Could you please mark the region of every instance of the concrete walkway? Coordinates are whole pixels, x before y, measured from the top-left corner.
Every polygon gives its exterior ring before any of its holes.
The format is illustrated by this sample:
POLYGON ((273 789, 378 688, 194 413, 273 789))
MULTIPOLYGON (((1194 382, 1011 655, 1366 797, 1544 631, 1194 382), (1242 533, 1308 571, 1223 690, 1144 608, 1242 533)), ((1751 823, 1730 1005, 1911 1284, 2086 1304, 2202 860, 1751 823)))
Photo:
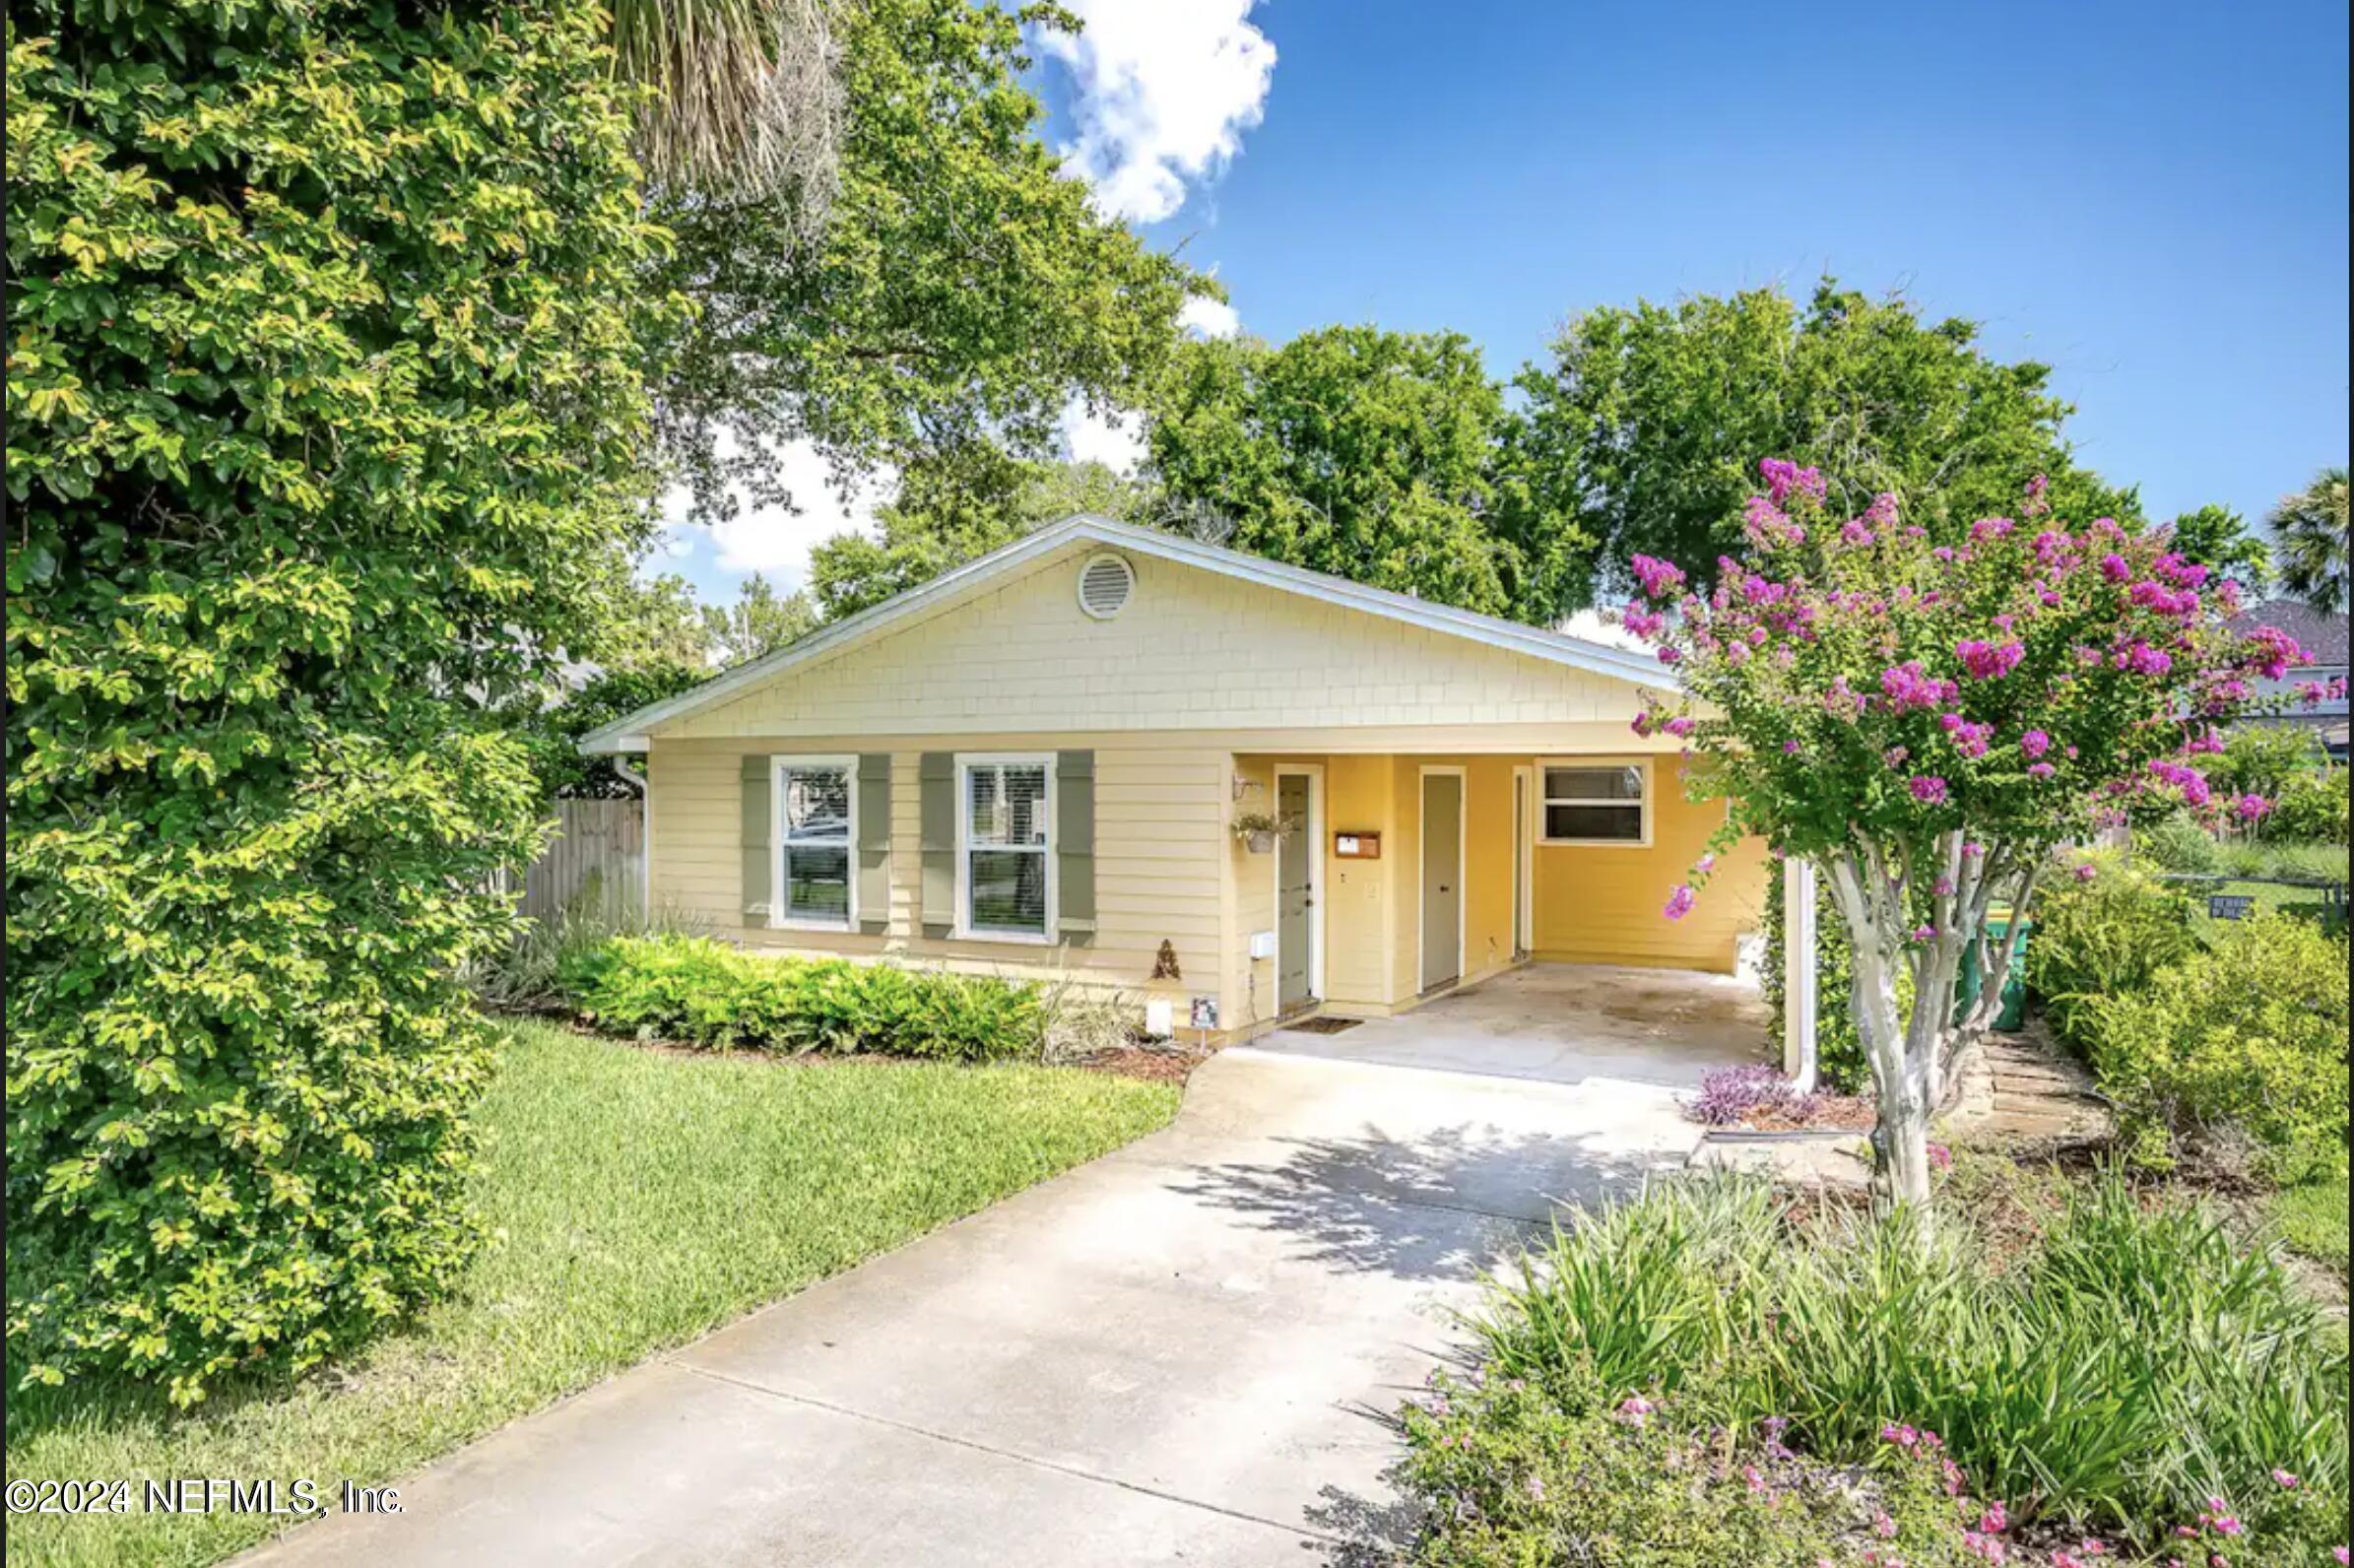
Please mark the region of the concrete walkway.
POLYGON ((252 1559, 275 1564, 710 1564, 1034 1565, 1315 1563, 1404 1528, 1382 1472, 1397 1454, 1386 1418, 1457 1340, 1451 1313, 1477 1302, 1477 1272, 1538 1229, 1555 1199, 1586 1200, 1682 1162, 1697 1140, 1664 1088, 1594 1078, 1569 1085, 1231 1049, 1202 1068, 1173 1126, 525 1419, 399 1482, 399 1516, 337 1516, 294 1532, 252 1559))

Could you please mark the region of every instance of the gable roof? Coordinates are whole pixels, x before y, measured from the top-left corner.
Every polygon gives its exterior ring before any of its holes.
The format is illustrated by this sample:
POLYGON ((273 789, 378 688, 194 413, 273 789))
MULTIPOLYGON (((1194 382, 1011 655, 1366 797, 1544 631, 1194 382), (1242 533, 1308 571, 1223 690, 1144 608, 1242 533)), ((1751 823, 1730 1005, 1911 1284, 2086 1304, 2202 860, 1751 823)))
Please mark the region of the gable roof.
POLYGON ((2231 628, 2243 633, 2260 626, 2274 627, 2293 637, 2308 653, 2308 667, 2342 665, 2348 663, 2348 615, 2321 612, 2298 600, 2276 599, 2255 605, 2233 619, 2231 628))
POLYGON ((592 754, 644 751, 646 730, 713 705, 798 666, 858 643, 924 610, 939 607, 991 580, 1012 574, 1076 543, 1098 545, 1199 568, 1616 680, 1671 691, 1677 685, 1669 671, 1645 656, 1579 637, 1433 603, 1183 537, 1079 513, 1039 530, 854 616, 826 624, 809 635, 677 695, 642 707, 581 737, 579 751, 592 754))

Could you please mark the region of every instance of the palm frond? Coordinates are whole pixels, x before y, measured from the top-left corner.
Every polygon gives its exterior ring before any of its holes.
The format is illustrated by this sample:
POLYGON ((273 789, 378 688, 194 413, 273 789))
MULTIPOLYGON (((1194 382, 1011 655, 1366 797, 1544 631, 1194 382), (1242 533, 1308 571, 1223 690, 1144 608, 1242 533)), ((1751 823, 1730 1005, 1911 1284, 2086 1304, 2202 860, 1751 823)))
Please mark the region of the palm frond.
POLYGON ((838 52, 826 0, 612 0, 617 69, 627 79, 653 89, 638 125, 639 154, 656 185, 727 198, 785 196, 808 214, 805 228, 814 232, 835 188, 842 102, 838 52))
POLYGON ((2268 516, 2274 532, 2282 587, 2323 613, 2334 614, 2346 610, 2349 596, 2349 507, 2347 471, 2342 467, 2323 470, 2306 490, 2284 497, 2268 516))

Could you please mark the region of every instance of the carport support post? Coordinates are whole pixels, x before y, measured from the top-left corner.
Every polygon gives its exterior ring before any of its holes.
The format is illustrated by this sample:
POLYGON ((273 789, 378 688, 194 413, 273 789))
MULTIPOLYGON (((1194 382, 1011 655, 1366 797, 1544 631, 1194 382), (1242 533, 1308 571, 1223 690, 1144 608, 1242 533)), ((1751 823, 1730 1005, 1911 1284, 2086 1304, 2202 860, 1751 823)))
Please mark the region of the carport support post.
POLYGON ((1782 868, 1784 903, 1783 959, 1784 999, 1784 1069, 1801 1093, 1813 1091, 1817 1075, 1817 902, 1815 867, 1796 857, 1785 857, 1782 868))

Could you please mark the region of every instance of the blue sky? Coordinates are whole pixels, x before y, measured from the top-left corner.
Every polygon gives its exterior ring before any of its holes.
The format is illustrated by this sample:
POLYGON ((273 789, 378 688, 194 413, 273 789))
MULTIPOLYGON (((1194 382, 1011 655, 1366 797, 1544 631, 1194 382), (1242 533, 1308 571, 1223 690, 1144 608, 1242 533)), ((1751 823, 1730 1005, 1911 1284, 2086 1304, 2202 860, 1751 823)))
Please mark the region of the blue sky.
MULTIPOLYGON (((2348 452, 2348 24, 2345 4, 1840 6, 1420 4, 1376 0, 1082 0, 1083 39, 1043 45, 1036 83, 1054 110, 1049 132, 1106 206, 1223 281, 1242 329, 1275 340, 1338 320, 1466 332, 1502 376, 1540 353, 1562 320, 1593 305, 1779 283, 1801 294, 1824 270, 1873 293, 1900 286, 1929 313, 1983 319, 1991 353, 2051 362, 2084 459, 2115 481, 2138 483, 2156 516, 2214 499, 2253 515, 2348 452)), ((731 554, 698 537, 681 563, 708 594, 733 591, 725 553, 793 574, 792 549, 859 514, 828 499, 804 518, 752 524, 731 554)))

